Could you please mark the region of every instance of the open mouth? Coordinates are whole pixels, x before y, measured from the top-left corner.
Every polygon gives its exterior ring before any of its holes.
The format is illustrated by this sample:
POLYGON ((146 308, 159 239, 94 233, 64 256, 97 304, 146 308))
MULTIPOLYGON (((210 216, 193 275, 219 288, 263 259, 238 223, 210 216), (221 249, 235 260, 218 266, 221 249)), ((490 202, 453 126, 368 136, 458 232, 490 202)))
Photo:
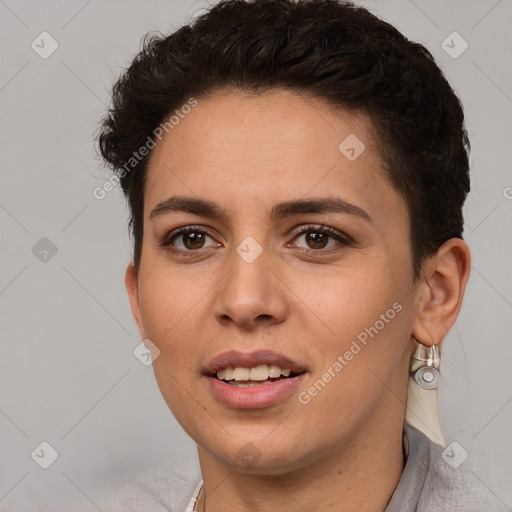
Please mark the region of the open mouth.
POLYGON ((219 380, 231 386, 238 387, 247 387, 267 385, 280 380, 291 379, 305 372, 296 373, 287 368, 282 368, 276 365, 262 364, 252 368, 244 367, 234 367, 229 366, 225 368, 218 370, 213 376, 219 380))
POLYGON ((308 371, 307 367, 282 354, 266 349, 260 349, 248 353, 232 350, 219 354, 205 365, 202 372, 205 377, 208 388, 216 400, 229 408, 241 410, 250 409, 260 409, 274 406, 290 397, 300 387, 307 376, 308 371))

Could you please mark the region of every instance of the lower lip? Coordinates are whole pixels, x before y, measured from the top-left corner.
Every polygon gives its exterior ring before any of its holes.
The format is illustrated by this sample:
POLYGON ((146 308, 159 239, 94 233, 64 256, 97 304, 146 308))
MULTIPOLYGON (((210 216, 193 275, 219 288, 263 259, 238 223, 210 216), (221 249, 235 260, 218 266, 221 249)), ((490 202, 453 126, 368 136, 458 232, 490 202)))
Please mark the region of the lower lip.
POLYGON ((277 380, 260 386, 254 385, 247 387, 239 387, 230 385, 214 377, 209 376, 205 377, 213 394, 218 401, 231 408, 244 409, 255 409, 268 407, 277 404, 293 393, 304 380, 306 373, 303 373, 295 377, 277 380))

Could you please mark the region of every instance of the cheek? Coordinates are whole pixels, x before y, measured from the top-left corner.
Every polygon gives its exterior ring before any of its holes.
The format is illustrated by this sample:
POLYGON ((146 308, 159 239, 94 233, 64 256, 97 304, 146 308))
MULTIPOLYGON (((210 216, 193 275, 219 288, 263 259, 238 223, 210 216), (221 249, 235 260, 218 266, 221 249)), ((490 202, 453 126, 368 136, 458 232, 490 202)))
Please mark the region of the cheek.
POLYGON ((196 418, 202 411, 195 409, 196 404, 188 390, 190 384, 188 380, 195 372, 196 347, 193 341, 197 338, 195 328, 202 323, 196 316, 202 294, 198 293, 195 287, 183 288, 184 284, 174 277, 171 281, 164 271, 160 272, 141 273, 142 278, 139 289, 141 309, 141 317, 146 335, 156 346, 160 352, 152 365, 156 381, 165 402, 174 415, 187 431, 188 412, 193 411, 196 418))
MULTIPOLYGON (((332 284, 317 296, 318 314, 322 321, 325 338, 319 336, 320 343, 314 344, 320 364, 314 377, 329 381, 330 392, 322 393, 322 398, 317 402, 327 406, 328 402, 351 404, 364 402, 368 404, 373 402, 372 395, 376 393, 376 388, 382 389, 383 385, 379 378, 386 382, 391 382, 398 369, 407 338, 406 331, 407 315, 400 284, 393 281, 383 268, 374 267, 374 270, 366 269, 364 276, 348 273, 333 286, 332 284)), ((355 409, 349 405, 348 410, 355 409)))
POLYGON ((330 334, 345 340, 356 335, 365 328, 374 324, 381 314, 385 313, 400 296, 400 284, 395 282, 383 266, 376 263, 355 268, 341 268, 327 275, 308 278, 308 286, 304 286, 304 281, 298 292, 306 298, 305 302, 318 313, 318 317, 323 321, 324 326, 329 328, 330 334))
POLYGON ((141 319, 147 336, 160 350, 161 363, 180 365, 191 361, 193 346, 185 342, 193 338, 194 331, 200 323, 198 312, 201 305, 201 299, 205 293, 203 287, 191 284, 189 279, 185 281, 179 279, 179 275, 164 270, 160 272, 156 269, 141 274, 141 283, 139 288, 141 311, 141 319))

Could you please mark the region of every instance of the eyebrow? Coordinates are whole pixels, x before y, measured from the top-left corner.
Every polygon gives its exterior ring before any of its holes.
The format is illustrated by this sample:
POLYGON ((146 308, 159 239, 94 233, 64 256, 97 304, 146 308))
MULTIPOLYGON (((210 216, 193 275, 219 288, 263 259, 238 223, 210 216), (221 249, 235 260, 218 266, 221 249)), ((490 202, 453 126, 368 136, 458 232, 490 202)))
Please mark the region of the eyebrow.
MULTIPOLYGON (((359 217, 368 222, 372 223, 373 219, 365 210, 340 198, 334 197, 329 197, 325 198, 313 198, 305 200, 292 200, 276 204, 272 208, 269 215, 270 219, 277 220, 290 216, 301 214, 330 213, 341 213, 359 217)), ((157 204, 151 212, 149 216, 151 220, 159 216, 175 212, 184 212, 209 217, 213 217, 225 220, 228 216, 225 211, 215 203, 209 200, 194 197, 184 196, 173 196, 157 204)))

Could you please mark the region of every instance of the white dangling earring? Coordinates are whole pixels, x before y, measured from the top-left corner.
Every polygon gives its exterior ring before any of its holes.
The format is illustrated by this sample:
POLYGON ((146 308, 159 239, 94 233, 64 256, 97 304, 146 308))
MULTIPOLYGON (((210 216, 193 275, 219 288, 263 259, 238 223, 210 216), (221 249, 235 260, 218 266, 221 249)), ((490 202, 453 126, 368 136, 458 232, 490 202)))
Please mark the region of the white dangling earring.
POLYGON ((439 369, 441 359, 439 346, 434 344, 429 347, 421 344, 417 342, 417 347, 412 357, 411 366, 411 372, 416 383, 424 389, 435 389, 439 387, 441 377, 439 369))
POLYGON ((411 359, 406 412, 405 421, 422 432, 433 441, 442 446, 447 446, 440 422, 438 408, 438 388, 441 378, 439 369, 441 358, 440 345, 424 346, 413 337, 416 347, 411 359))

